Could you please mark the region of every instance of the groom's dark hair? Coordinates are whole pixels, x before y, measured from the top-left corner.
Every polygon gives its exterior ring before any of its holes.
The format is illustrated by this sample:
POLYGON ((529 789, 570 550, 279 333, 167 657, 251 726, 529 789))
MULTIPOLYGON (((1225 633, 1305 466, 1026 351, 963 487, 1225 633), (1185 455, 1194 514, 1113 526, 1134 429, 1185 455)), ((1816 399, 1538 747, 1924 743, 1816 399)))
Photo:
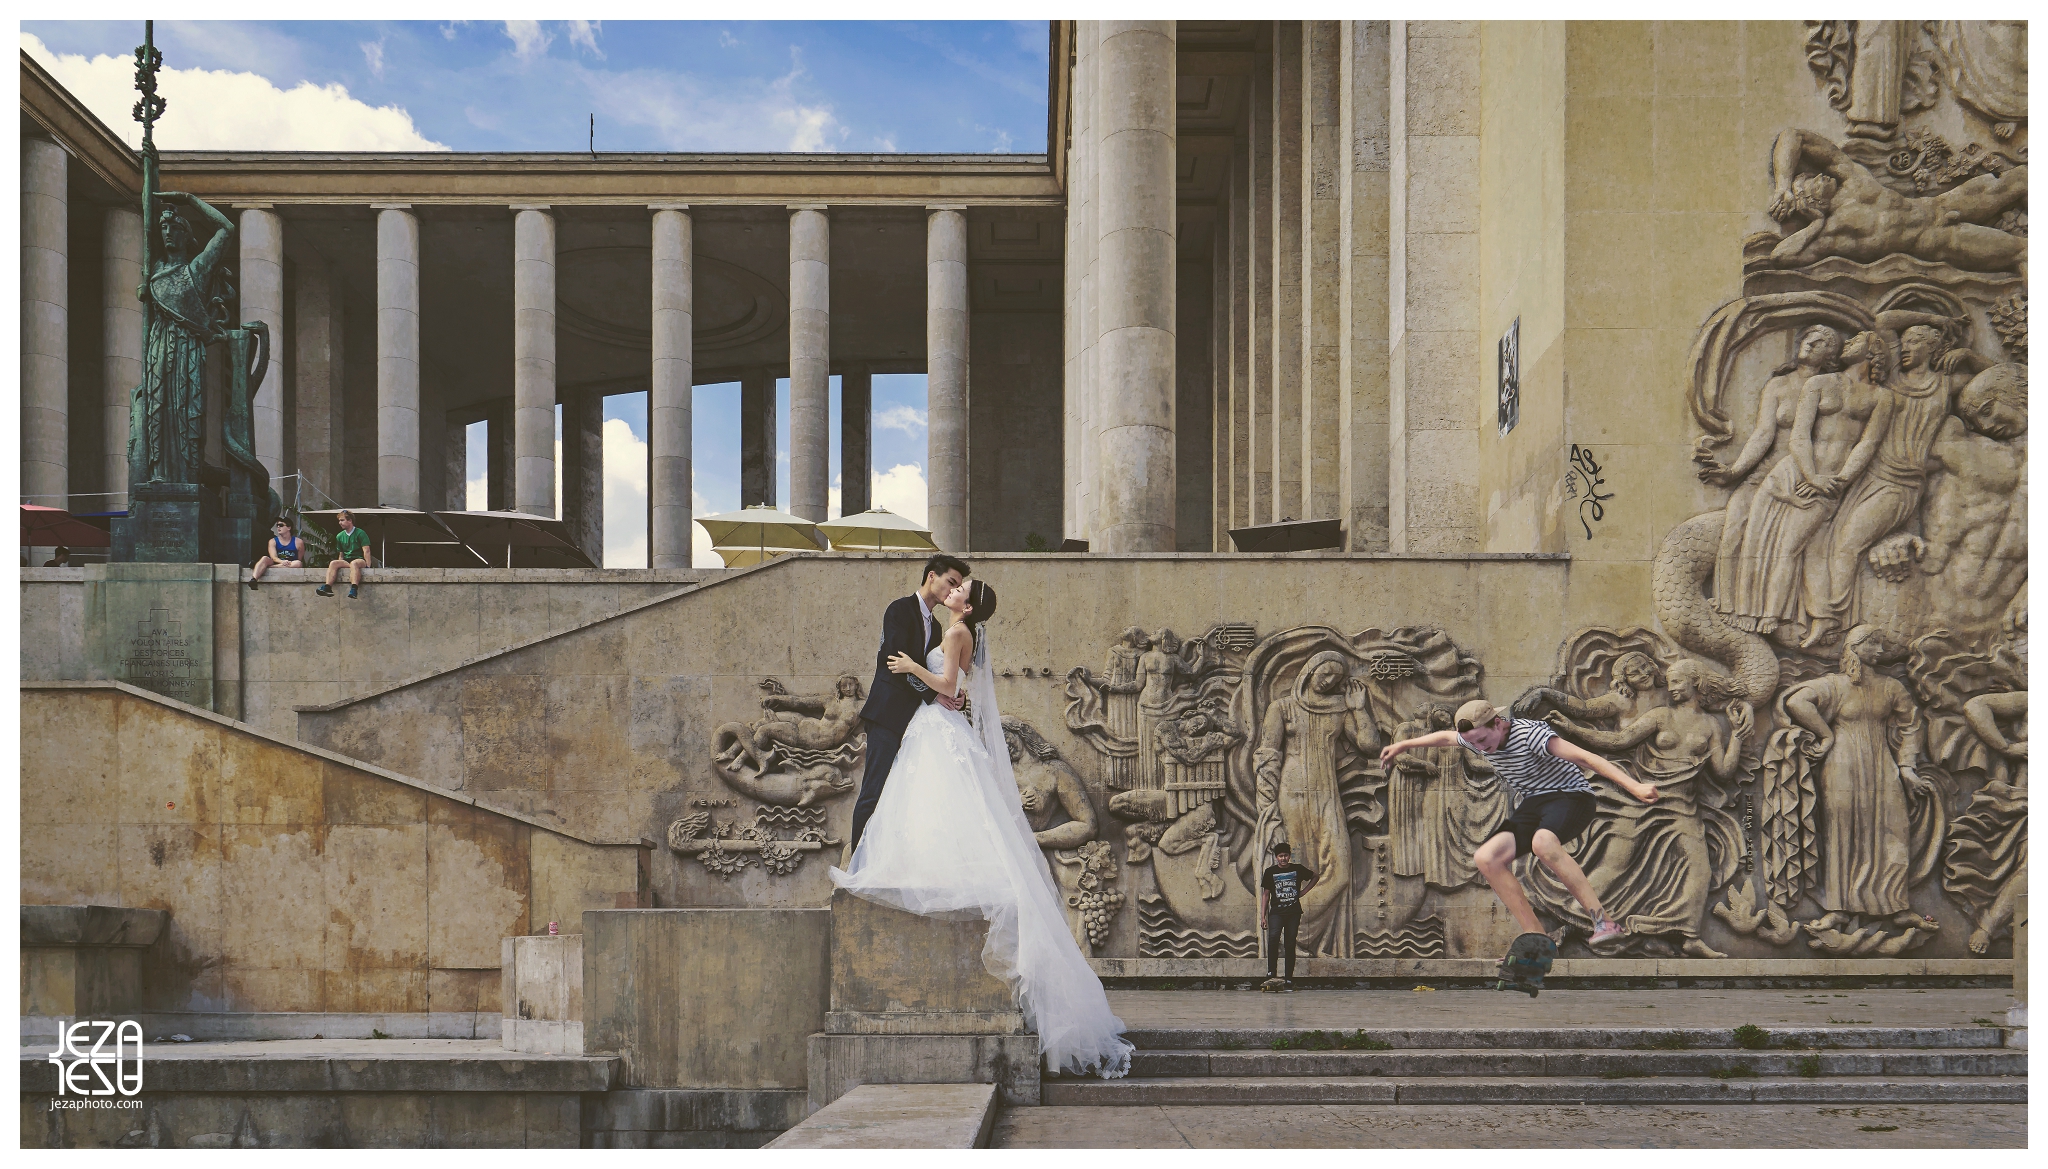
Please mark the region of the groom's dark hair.
POLYGON ((920 585, 933 574, 942 575, 948 571, 956 571, 964 578, 971 576, 972 570, 968 563, 956 557, 943 553, 936 553, 927 560, 919 580, 920 585))

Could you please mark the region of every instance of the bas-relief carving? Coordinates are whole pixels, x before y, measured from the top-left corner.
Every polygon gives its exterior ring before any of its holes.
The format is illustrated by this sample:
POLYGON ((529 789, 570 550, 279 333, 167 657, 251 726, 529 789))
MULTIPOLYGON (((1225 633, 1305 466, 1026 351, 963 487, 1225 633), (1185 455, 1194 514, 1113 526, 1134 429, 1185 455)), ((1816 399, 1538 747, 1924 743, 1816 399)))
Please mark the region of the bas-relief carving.
POLYGON ((1111 795, 1109 812, 1124 821, 1125 863, 1136 873, 1140 957, 1198 957, 1255 955, 1256 884, 1262 858, 1282 839, 1322 878, 1304 903, 1303 951, 1331 957, 1443 954, 1443 922, 1421 910, 1477 878, 1468 861, 1473 839, 1496 826, 1505 804, 1492 776, 1465 760, 1418 756, 1391 781, 1377 765, 1377 750, 1404 726, 1448 718, 1456 703, 1477 694, 1481 666, 1436 629, 1369 630, 1354 637, 1323 627, 1298 628, 1260 639, 1249 625, 1232 622, 1185 642, 1170 630, 1125 632, 1101 677, 1078 667, 1069 677, 1067 726, 1089 746, 1111 795), (1134 700, 1121 718, 1108 705, 1120 692, 1134 700))
MULTIPOLYGON (((1689 401, 1704 434, 1694 452, 1701 480, 1729 490, 1727 504, 1667 532, 1654 564, 1653 601, 1662 632, 1586 629, 1566 646, 1560 678, 1516 701, 1517 714, 1546 717, 1568 737, 1609 754, 1664 793, 1653 806, 1601 795, 1602 815, 1571 849, 1627 929, 1616 951, 1710 955, 1708 905, 1731 940, 1840 955, 1897 955, 1929 945, 1958 908, 1971 928, 1966 948, 1981 955, 2010 931, 2013 897, 2025 865, 2025 209, 2024 26, 1901 22, 1810 23, 1808 61, 1846 123, 1840 143, 1810 129, 1786 129, 1770 147, 1771 215, 1784 229, 1746 242, 1745 295, 1710 315, 1692 349, 1689 401), (1953 148, 1934 125, 1982 136, 1953 148)), ((1565 938, 1588 931, 1571 896, 1533 870, 1534 900, 1565 938)))
POLYGON ((1125 893, 1115 885, 1120 870, 1112 847, 1099 837, 1100 819, 1080 777, 1030 723, 1005 715, 1002 728, 1025 815, 1047 859, 1067 910, 1070 929, 1085 954, 1098 955, 1109 940, 1111 923, 1125 902, 1125 893))

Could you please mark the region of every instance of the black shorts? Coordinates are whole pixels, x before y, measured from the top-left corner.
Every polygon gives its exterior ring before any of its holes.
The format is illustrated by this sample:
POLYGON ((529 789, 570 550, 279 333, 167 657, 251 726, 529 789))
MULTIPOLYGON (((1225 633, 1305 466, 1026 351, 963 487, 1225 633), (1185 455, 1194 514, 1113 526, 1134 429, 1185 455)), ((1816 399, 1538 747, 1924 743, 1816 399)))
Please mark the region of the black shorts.
POLYGON ((1534 834, 1540 829, 1548 829, 1563 843, 1568 843, 1584 831, 1594 818, 1597 806, 1595 798, 1591 792, 1563 792, 1524 799, 1492 835, 1508 832, 1514 835, 1517 859, 1531 854, 1534 834))

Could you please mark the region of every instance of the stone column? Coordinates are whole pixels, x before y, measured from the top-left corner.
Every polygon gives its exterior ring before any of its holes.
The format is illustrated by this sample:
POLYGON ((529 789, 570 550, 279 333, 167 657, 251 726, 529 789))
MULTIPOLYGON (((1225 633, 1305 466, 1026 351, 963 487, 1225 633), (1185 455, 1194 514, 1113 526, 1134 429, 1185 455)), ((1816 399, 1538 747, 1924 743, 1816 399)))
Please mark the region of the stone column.
POLYGON ((829 484, 829 368, 830 346, 829 313, 830 221, 822 204, 790 207, 790 335, 791 485, 790 514, 815 522, 827 519, 829 484))
MULTIPOLYGON (((296 404, 295 431, 299 470, 322 493, 337 500, 343 492, 342 477, 344 438, 344 368, 343 299, 332 267, 310 257, 295 265, 294 344, 296 404)), ((318 499, 311 491, 307 498, 318 499)))
POLYGON ((649 567, 666 569, 691 567, 693 540, 693 450, 692 446, 694 282, 693 224, 686 205, 654 205, 653 226, 652 311, 653 315, 652 370, 649 412, 650 473, 649 486, 649 567))
POLYGON ((1273 154, 1272 375, 1273 494, 1266 522, 1310 518, 1302 512, 1302 204, 1303 136, 1302 111, 1302 22, 1280 21, 1274 23, 1272 56, 1273 154))
POLYGON ((375 504, 414 509, 420 506, 419 341, 419 225, 408 205, 372 205, 378 212, 377 261, 377 487, 375 504))
POLYGON ((968 317, 967 232, 963 207, 948 205, 928 208, 927 266, 928 472, 929 476, 928 517, 934 541, 942 551, 962 552, 967 549, 968 431, 968 317))
POLYGON ((1099 245, 1096 196, 1099 147, 1096 129, 1100 27, 1097 21, 1078 21, 1076 37, 1076 61, 1072 87, 1073 121, 1069 176, 1068 265, 1070 283, 1068 313, 1067 461, 1071 478, 1065 522, 1066 538, 1087 543, 1094 529, 1098 498, 1095 480, 1098 429, 1094 418, 1098 324, 1096 309, 1096 259, 1099 245))
POLYGON ((1256 525, 1273 519, 1273 374, 1274 318, 1273 314, 1274 168, 1271 32, 1264 51, 1255 55, 1252 82, 1247 91, 1247 102, 1251 109, 1250 129, 1249 274, 1248 303, 1250 308, 1248 458, 1249 505, 1247 522, 1256 525))
POLYGON ((54 141, 24 136, 21 146, 21 445, 23 502, 68 509, 68 389, 69 325, 67 152, 54 141))
POLYGON ((140 211, 127 206, 106 209, 103 232, 103 433, 105 508, 93 510, 123 510, 127 502, 129 420, 132 395, 141 383, 144 330, 142 303, 135 293, 142 282, 142 228, 140 211))
POLYGON ((777 502, 777 401, 775 380, 767 369, 751 368, 743 371, 741 381, 741 508, 761 504, 775 506, 777 502))
POLYGON ((1213 226, 1210 265, 1210 371, 1212 390, 1210 401, 1211 430, 1209 460, 1211 488, 1210 545, 1211 551, 1228 551, 1231 451, 1230 398, 1232 361, 1230 212, 1228 178, 1220 212, 1213 226))
POLYGON ((1461 553, 1478 551, 1482 545, 1478 501, 1479 434, 1472 406, 1472 377, 1480 366, 1478 197, 1479 173, 1479 37, 1474 24, 1456 22, 1392 22, 1390 30, 1389 397, 1389 550, 1396 553, 1461 553))
POLYGON ((516 510, 550 518, 557 516, 554 457, 556 430, 555 294, 555 225, 547 206, 515 206, 514 310, 514 432, 515 452, 514 489, 516 510))
POLYGON ((487 509, 495 511, 516 511, 514 484, 515 453, 516 445, 514 440, 516 411, 513 397, 507 396, 491 401, 486 434, 487 449, 486 494, 487 509))
POLYGON ((561 518, 568 524, 568 537, 600 567, 604 565, 604 500, 603 393, 592 390, 566 393, 562 406, 562 451, 561 518))
POLYGON ((872 374, 866 365, 844 366, 841 375, 841 515, 853 515, 872 508, 872 374))
POLYGON ((1342 21, 1340 136, 1347 148, 1340 179, 1340 241, 1336 252, 1344 259, 1339 294, 1339 493, 1350 551, 1385 552, 1388 548, 1388 463, 1387 300, 1388 278, 1388 24, 1384 21, 1342 21))
POLYGON ((1173 411, 1176 477, 1175 552, 1210 552, 1214 520, 1211 486, 1215 435, 1212 348, 1212 266, 1202 259, 1182 255, 1175 263, 1176 294, 1176 398, 1173 411))
POLYGON ((1341 127, 1341 27, 1338 21, 1305 21, 1303 37, 1302 110, 1304 147, 1302 203, 1303 242, 1301 267, 1302 309, 1302 496, 1299 515, 1306 519, 1345 519, 1339 490, 1340 358, 1340 285, 1342 269, 1339 176, 1345 153, 1341 127))
POLYGON ((1101 525, 1094 537, 1101 551, 1116 553, 1175 551, 1176 238, 1176 24, 1171 21, 1101 22, 1099 236, 1099 336, 1101 525))
POLYGON ((268 326, 275 359, 270 362, 261 383, 254 390, 251 403, 252 435, 255 455, 271 477, 286 475, 290 469, 284 467, 283 368, 282 358, 284 334, 283 228, 281 218, 267 205, 241 205, 238 225, 240 322, 262 322, 268 326))
MULTIPOLYGON (((1252 260, 1251 255, 1252 202, 1250 121, 1247 115, 1234 147, 1228 224, 1230 319, 1229 489, 1227 527, 1236 528, 1250 524, 1252 492, 1250 427, 1251 419, 1252 260)), ((1225 551, 1232 547, 1226 533, 1217 547, 1225 551)))

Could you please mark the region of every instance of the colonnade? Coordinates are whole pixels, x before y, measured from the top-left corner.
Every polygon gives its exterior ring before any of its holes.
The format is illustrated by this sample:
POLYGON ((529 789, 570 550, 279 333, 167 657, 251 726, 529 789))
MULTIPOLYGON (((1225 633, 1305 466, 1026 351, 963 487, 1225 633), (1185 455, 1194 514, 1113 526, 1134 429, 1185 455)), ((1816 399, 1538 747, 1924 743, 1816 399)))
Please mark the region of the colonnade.
MULTIPOLYGON (((285 220, 271 204, 235 203, 228 208, 237 220, 239 319, 270 324, 275 356, 252 401, 256 455, 276 475, 286 474, 286 426, 293 426, 301 463, 313 460, 324 487, 338 490, 341 428, 341 316, 326 272, 300 282, 292 315, 300 359, 294 419, 284 409, 285 220)), ((22 149, 22 492, 25 501, 70 507, 69 427, 70 350, 66 149, 48 138, 24 137, 22 149)), ((648 410, 650 567, 688 568, 692 553, 692 394, 694 363, 694 231, 689 204, 651 203, 652 324, 648 410)), ((375 499, 343 501, 415 509, 437 507, 422 492, 420 221, 412 204, 370 204, 375 216, 375 499)), ((514 222, 512 395, 509 488, 511 507, 555 518, 556 228, 554 208, 543 204, 508 204, 514 222)), ((930 524, 941 548, 967 547, 968 254, 965 204, 928 207, 926 239, 930 524)), ((831 208, 823 205, 789 206, 790 512, 815 522, 828 518, 831 208)), ((106 505, 73 510, 121 509, 126 489, 129 394, 142 378, 142 226, 138 212, 107 210, 103 289, 104 472, 106 505)), ((869 503, 871 374, 864 366, 842 367, 843 510, 863 511, 869 503)), ((743 443, 761 447, 745 468, 742 505, 773 501, 775 387, 771 370, 745 373, 743 443)), ((602 467, 579 447, 564 458, 602 467)))

